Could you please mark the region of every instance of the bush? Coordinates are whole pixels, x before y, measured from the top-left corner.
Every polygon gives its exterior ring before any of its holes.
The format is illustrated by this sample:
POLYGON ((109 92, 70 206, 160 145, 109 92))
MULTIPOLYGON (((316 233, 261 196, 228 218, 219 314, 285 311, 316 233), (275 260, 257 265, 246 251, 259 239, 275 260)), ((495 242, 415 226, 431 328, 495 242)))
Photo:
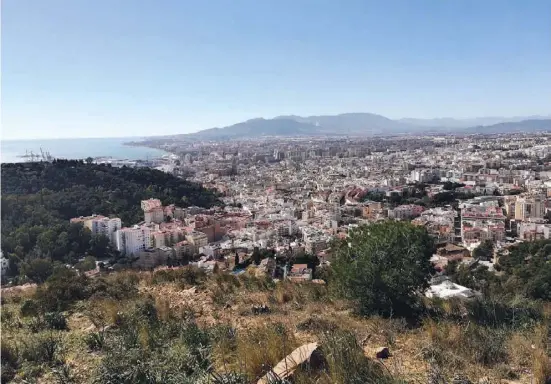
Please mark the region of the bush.
POLYGON ((35 336, 23 341, 24 348, 21 355, 24 360, 37 363, 54 363, 56 354, 60 347, 60 339, 53 334, 49 333, 35 336))
POLYGON ((131 272, 119 272, 105 277, 101 277, 89 280, 88 283, 88 295, 94 298, 99 298, 119 300, 123 300, 135 297, 138 293, 137 286, 139 282, 139 275, 131 272))
POLYGON ((98 351, 102 350, 105 345, 105 338, 103 333, 99 332, 93 332, 84 336, 84 341, 90 351, 98 351))
MULTIPOLYGON (((108 338, 103 349, 106 354, 102 361, 97 374, 97 382, 124 383, 196 383, 211 369, 210 357, 210 342, 208 333, 200 329, 192 322, 166 322, 149 323, 146 317, 135 317, 143 310, 143 305, 137 305, 135 310, 128 313, 124 326, 114 332, 113 336, 108 338), (128 343, 132 338, 135 342, 128 343)), ((96 347, 90 339, 89 347, 96 347)))
POLYGON ((470 318, 479 324, 496 328, 506 327, 517 328, 526 328, 534 325, 543 318, 543 310, 541 304, 529 300, 524 298, 515 298, 509 301, 488 297, 473 300, 466 303, 467 308, 470 318))
POLYGON ((35 299, 41 307, 48 311, 54 311, 63 310, 76 301, 89 297, 87 287, 88 279, 83 275, 79 275, 73 270, 60 266, 48 280, 45 288, 39 287, 35 295, 35 299))
POLYGON ((36 316, 39 314, 39 307, 36 301, 31 299, 26 299, 21 306, 20 310, 21 316, 25 317, 36 316))
POLYGON ((497 329, 499 330, 477 326, 473 326, 466 329, 464 338, 466 354, 470 352, 473 360, 478 363, 488 366, 492 366, 507 360, 506 343, 508 334, 505 330, 497 329))
POLYGON ((49 329, 56 330, 66 330, 67 328, 67 322, 65 317, 62 313, 58 312, 49 312, 44 315, 44 318, 46 325, 49 329))
POLYGON ((81 261, 77 263, 74 267, 81 272, 84 272, 92 270, 96 268, 96 258, 92 256, 87 256, 81 261))
POLYGON ((21 269, 23 275, 27 277, 32 281, 38 284, 45 282, 51 275, 53 271, 53 264, 51 260, 38 258, 22 264, 21 269))
POLYGON ((20 361, 19 350, 11 343, 3 339, 0 345, 1 367, 1 382, 6 383, 11 381, 15 375, 19 366, 20 361))
POLYGON ((363 226, 351 231, 348 238, 334 243, 333 250, 334 255, 332 284, 339 295, 354 300, 357 304, 357 310, 361 315, 378 314, 389 316, 410 316, 418 302, 418 294, 428 289, 430 276, 433 269, 430 261, 435 245, 425 229, 407 222, 397 222, 389 221, 387 222, 363 226))
POLYGON ((465 360, 490 367, 507 361, 506 343, 508 339, 509 334, 506 330, 490 328, 470 323, 465 326, 446 322, 441 323, 429 323, 428 329, 428 333, 430 337, 430 344, 423 348, 423 354, 425 359, 435 363, 439 366, 449 368, 450 372, 456 369, 463 368, 465 360))

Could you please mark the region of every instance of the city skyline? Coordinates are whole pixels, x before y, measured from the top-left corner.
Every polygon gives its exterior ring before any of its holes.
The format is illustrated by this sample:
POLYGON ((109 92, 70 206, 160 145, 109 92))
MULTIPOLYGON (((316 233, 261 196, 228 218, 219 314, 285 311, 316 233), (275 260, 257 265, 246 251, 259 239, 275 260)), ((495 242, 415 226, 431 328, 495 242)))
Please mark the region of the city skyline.
POLYGON ((391 118, 417 118, 549 115, 548 101, 551 97, 551 2, 531 1, 523 3, 497 1, 444 3, 434 1, 348 2, 342 5, 330 2, 284 2, 218 1, 216 5, 169 1, 154 4, 100 1, 89 4, 54 1, 43 4, 30 1, 9 1, 2 4, 3 22, 3 94, 2 139, 139 136, 178 134, 231 125, 252 118, 294 114, 303 116, 361 112, 375 113, 391 118))

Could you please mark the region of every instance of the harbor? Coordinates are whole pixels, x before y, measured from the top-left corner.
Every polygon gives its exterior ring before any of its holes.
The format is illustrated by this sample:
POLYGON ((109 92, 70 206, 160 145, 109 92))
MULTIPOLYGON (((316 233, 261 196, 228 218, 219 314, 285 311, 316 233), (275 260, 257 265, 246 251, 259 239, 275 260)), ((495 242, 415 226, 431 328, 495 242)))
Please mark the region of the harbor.
POLYGON ((50 162, 54 160, 54 158, 50 153, 49 151, 44 151, 41 147, 40 149, 40 153, 35 153, 31 150, 26 150, 24 155, 19 155, 16 157, 23 159, 24 162, 34 162, 43 161, 50 162))

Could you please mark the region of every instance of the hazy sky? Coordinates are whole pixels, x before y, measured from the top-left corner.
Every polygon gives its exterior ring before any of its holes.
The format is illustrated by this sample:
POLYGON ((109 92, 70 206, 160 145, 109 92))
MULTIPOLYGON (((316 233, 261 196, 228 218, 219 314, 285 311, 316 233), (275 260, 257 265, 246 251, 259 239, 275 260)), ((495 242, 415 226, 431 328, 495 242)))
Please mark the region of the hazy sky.
POLYGON ((510 116, 551 113, 551 0, 330 0, 195 0, 2 0, 2 138, 134 136, 189 132, 213 127, 229 125, 249 118, 293 114, 306 115, 351 112, 371 112, 391 117, 439 117, 510 116))

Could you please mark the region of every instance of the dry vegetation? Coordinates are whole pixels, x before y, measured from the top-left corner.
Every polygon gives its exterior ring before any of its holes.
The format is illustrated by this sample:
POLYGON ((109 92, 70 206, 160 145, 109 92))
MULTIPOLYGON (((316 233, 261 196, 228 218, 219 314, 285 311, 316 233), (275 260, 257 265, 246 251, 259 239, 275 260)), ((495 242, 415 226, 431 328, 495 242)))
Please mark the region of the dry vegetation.
POLYGON ((71 301, 59 311, 42 307, 44 298, 48 298, 48 289, 41 293, 33 289, 2 295, 2 382, 77 383, 254 383, 299 345, 315 341, 320 343, 326 362, 325 370, 298 371, 293 378, 296 383, 426 383, 455 383, 461 377, 475 383, 483 379, 488 383, 544 383, 551 373, 549 358, 550 346, 549 308, 544 309, 536 320, 519 321, 510 326, 482 324, 470 318, 466 307, 460 302, 426 302, 426 314, 420 321, 356 316, 348 302, 334 299, 324 284, 275 282, 245 274, 238 277, 220 272, 209 277, 195 268, 152 272, 123 272, 86 281, 84 299, 71 301), (383 360, 375 359, 374 348, 388 346, 392 356, 383 360), (267 304, 269 313, 255 314, 252 307, 267 304))

